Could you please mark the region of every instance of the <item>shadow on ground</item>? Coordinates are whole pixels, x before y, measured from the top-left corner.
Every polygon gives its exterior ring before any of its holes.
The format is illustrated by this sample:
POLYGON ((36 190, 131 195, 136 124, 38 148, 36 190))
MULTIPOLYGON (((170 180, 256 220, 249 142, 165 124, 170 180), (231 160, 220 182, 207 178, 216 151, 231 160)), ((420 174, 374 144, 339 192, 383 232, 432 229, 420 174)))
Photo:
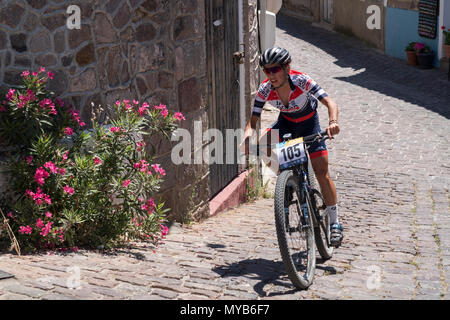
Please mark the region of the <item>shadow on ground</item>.
MULTIPOLYGON (((332 56, 336 59, 335 64, 342 68, 349 68, 362 71, 358 74, 346 77, 337 77, 330 73, 330 77, 357 85, 411 103, 416 104, 450 119, 450 82, 447 78, 447 74, 435 69, 426 70, 407 65, 405 61, 385 55, 367 46, 359 40, 343 35, 312 26, 310 22, 305 21, 279 14, 277 18, 277 27, 292 36, 307 42, 332 56)), ((298 64, 302 62, 293 61, 298 64)), ((297 55, 302 55, 300 51, 297 55)))
MULTIPOLYGON (((246 277, 253 283, 256 279, 257 283, 253 287, 255 292, 262 297, 269 297, 293 294, 299 291, 292 284, 287 276, 283 262, 264 259, 258 258, 260 259, 248 259, 230 264, 217 267, 212 270, 218 274, 223 278, 230 277, 246 277), (271 292, 267 292, 264 288, 269 288, 271 292)), ((326 261, 317 258, 316 263, 316 270, 320 270, 327 272, 331 275, 337 273, 333 267, 320 265, 326 261)))

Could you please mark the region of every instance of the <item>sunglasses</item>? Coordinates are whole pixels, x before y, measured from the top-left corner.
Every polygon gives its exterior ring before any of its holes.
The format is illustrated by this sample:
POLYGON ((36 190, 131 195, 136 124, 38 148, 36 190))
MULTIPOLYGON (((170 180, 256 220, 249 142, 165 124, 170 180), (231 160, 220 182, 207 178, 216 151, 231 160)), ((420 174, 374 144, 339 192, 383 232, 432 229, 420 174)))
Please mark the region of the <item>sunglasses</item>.
POLYGON ((267 75, 271 74, 275 74, 282 70, 283 69, 279 66, 274 66, 276 67, 267 68, 263 68, 264 73, 267 75))

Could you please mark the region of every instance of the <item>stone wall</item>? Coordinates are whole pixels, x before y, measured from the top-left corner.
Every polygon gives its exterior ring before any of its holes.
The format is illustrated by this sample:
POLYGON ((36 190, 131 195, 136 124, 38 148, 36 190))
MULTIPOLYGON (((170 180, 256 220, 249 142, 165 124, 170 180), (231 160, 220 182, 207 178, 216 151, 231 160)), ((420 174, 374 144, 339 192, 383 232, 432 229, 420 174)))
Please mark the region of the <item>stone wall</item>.
MULTIPOLYGON (((49 86, 64 100, 79 109, 85 120, 91 119, 91 103, 111 106, 117 99, 134 99, 151 104, 165 103, 171 112, 181 111, 188 120, 182 125, 189 128, 194 120, 203 120, 204 131, 208 128, 206 67, 204 0, 110 0, 106 1, 86 0, 2 0, 0 4, 0 83, 2 91, 9 85, 14 85, 18 83, 20 73, 25 70, 35 70, 42 65, 56 74, 49 86), (81 29, 69 30, 65 24, 69 16, 66 12, 69 5, 78 5, 81 10, 81 29)), ((196 214, 201 215, 207 212, 209 196, 208 191, 208 167, 202 166, 192 169, 194 173, 172 164, 170 157, 171 144, 158 138, 153 138, 159 153, 157 161, 166 169, 167 175, 161 191, 162 198, 172 210, 172 217, 178 219, 188 212, 186 189, 193 185, 200 186, 201 190, 195 198, 196 214)))

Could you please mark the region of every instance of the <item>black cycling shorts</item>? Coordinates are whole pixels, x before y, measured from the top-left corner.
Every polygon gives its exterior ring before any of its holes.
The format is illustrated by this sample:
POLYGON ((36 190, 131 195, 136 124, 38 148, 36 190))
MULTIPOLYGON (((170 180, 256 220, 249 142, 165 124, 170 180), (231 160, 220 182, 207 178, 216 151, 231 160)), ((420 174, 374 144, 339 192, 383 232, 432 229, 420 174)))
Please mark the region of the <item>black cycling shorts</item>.
MULTIPOLYGON (((321 130, 319 121, 319 117, 316 111, 313 111, 310 115, 306 116, 304 121, 294 122, 286 119, 281 112, 276 122, 273 123, 270 128, 266 129, 269 131, 274 129, 278 129, 279 135, 279 142, 281 142, 284 134, 291 133, 293 138, 303 137, 317 133, 322 131, 321 130)), ((328 153, 325 142, 323 141, 311 144, 308 150, 311 159, 319 157, 328 155, 328 153)))

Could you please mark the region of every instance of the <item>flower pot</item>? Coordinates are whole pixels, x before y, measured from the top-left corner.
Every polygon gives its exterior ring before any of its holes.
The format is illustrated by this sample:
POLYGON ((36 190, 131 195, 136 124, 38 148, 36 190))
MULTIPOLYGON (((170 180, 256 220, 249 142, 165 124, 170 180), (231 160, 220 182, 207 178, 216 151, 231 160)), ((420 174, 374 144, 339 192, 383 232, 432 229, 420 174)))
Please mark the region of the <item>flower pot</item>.
POLYGON ((417 55, 418 62, 419 66, 419 68, 424 69, 429 69, 433 68, 433 64, 435 55, 433 51, 432 53, 422 53, 417 55))
POLYGON ((417 65, 418 63, 417 56, 415 51, 405 51, 407 56, 407 64, 410 65, 417 65))
POLYGON ((445 56, 448 60, 450 57, 450 44, 448 45, 444 45, 444 50, 445 56))

